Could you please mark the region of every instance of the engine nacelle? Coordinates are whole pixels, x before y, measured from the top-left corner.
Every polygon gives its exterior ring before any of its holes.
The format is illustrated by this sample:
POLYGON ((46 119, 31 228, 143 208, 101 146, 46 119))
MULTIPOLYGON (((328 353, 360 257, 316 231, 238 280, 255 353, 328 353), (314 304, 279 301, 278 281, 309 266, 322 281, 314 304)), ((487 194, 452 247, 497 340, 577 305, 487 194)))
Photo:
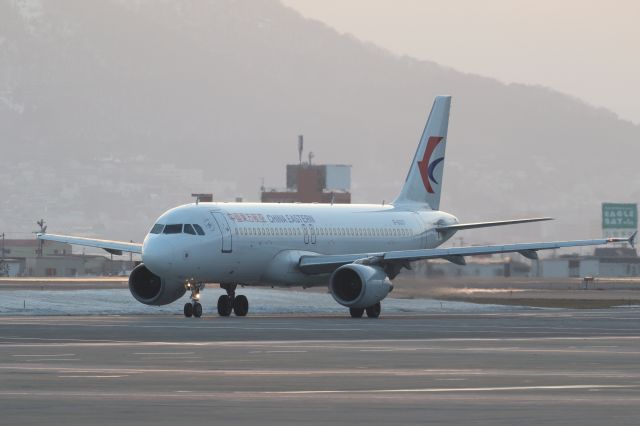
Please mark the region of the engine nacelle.
POLYGON ((391 282, 382 268, 355 263, 342 266, 334 271, 330 278, 329 289, 334 299, 341 305, 351 308, 366 308, 374 305, 384 299, 393 288, 391 282))
POLYGON ((143 264, 138 264, 131 273, 129 277, 129 289, 134 298, 140 302, 147 305, 165 305, 173 302, 181 297, 185 294, 186 289, 182 283, 178 280, 169 280, 158 276, 154 274, 143 264))

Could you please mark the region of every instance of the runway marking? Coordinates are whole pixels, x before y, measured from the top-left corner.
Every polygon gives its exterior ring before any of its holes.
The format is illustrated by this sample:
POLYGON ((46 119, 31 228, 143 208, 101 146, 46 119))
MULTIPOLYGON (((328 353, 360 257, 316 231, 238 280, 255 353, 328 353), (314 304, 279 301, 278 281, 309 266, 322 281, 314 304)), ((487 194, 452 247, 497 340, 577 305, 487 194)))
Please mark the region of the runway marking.
MULTIPOLYGON (((637 389, 640 385, 603 385, 590 384, 588 385, 551 385, 529 386, 502 386, 496 387, 434 388, 363 389, 349 390, 345 389, 327 390, 273 391, 240 391, 218 392, 197 392, 198 398, 213 399, 232 399, 258 397, 288 398, 295 397, 345 395, 356 397, 361 396, 368 397, 399 394, 407 395, 412 394, 470 394, 505 392, 523 392, 577 390, 583 390, 587 391, 613 389, 637 389)), ((57 391, 0 391, 0 396, 11 397, 31 397, 76 398, 80 399, 95 398, 109 398, 130 400, 141 399, 176 398, 174 397, 193 398, 191 391, 154 392, 139 391, 135 392, 128 391, 116 392, 86 391, 57 391)), ((636 402, 637 398, 615 396, 615 402, 624 397, 627 401, 636 402)), ((561 399, 566 400, 567 396, 557 395, 548 396, 555 400, 561 399)), ((572 396, 571 401, 583 401, 585 397, 572 396)), ((474 400, 481 397, 478 395, 473 395, 474 400)), ((605 397, 599 394, 597 398, 605 397)))
POLYGON ((61 378, 115 378, 128 377, 128 375, 59 375, 56 377, 61 378))
POLYGON ((357 390, 320 390, 298 391, 269 391, 257 392, 263 394, 290 395, 336 394, 340 394, 399 393, 438 393, 461 392, 483 392, 506 391, 554 390, 576 390, 583 389, 587 390, 598 389, 635 388, 640 387, 640 385, 552 385, 487 387, 463 388, 429 388, 407 389, 379 389, 357 390))
POLYGON ((192 355, 195 353, 193 352, 135 352, 134 355, 192 355))
POLYGON ((70 353, 72 354, 14 354, 11 356, 16 357, 64 357, 75 356, 75 354, 70 353))
POLYGON ((268 350, 263 352, 267 353, 308 353, 308 351, 306 350, 268 350))
POLYGON ((57 347, 86 347, 123 346, 140 347, 159 346, 202 347, 225 346, 232 347, 289 345, 320 345, 319 347, 330 344, 356 349, 362 348, 354 345, 361 344, 425 343, 440 342, 451 343, 462 342, 550 342, 577 341, 581 342, 590 341, 609 341, 613 340, 630 341, 640 340, 640 335, 615 335, 611 336, 579 336, 557 337, 531 337, 479 338, 475 337, 461 338, 430 338, 408 339, 344 339, 338 340, 334 339, 296 340, 255 340, 233 341, 185 342, 177 341, 173 342, 161 341, 113 341, 107 340, 103 341, 90 339, 84 340, 80 339, 52 339, 18 338, 13 339, 23 339, 51 341, 51 343, 8 343, 0 344, 0 348, 25 348, 46 347, 50 348, 57 347), (59 342, 61 340, 68 342, 59 342))
MULTIPOLYGON (((419 375, 450 375, 454 374, 467 375, 487 375, 487 371, 474 369, 416 369, 339 369, 314 370, 260 369, 232 370, 209 370, 178 368, 170 369, 146 368, 84 368, 80 369, 68 367, 50 366, 0 365, 0 370, 19 371, 54 371, 59 374, 75 374, 82 373, 105 374, 156 374, 160 373, 171 374, 225 375, 248 376, 262 375, 269 376, 279 375, 288 376, 292 375, 301 376, 353 375, 363 376, 400 375, 414 376, 419 375)), ((537 371, 531 374, 539 374, 537 371)))
POLYGON ((41 362, 48 361, 46 362, 57 361, 81 361, 81 359, 77 358, 35 358, 37 359, 30 358, 32 359, 27 359, 24 361, 29 362, 41 362))
POLYGON ((277 376, 292 377, 314 377, 318 376, 327 377, 339 376, 366 377, 404 376, 417 377, 427 377, 435 379, 451 376, 465 376, 465 379, 458 377, 452 379, 466 380, 468 378, 485 376, 506 377, 564 377, 568 379, 582 378, 601 379, 640 379, 640 373, 633 374, 628 372, 612 371, 596 372, 584 371, 547 370, 543 372, 536 370, 484 370, 436 369, 363 369, 359 368, 345 369, 310 370, 258 369, 234 370, 210 370, 198 368, 161 369, 157 368, 136 369, 132 368, 89 368, 81 369, 68 367, 11 365, 13 366, 0 365, 0 370, 28 372, 50 372, 63 375, 70 374, 121 375, 144 374, 188 375, 206 376, 267 377, 277 376))

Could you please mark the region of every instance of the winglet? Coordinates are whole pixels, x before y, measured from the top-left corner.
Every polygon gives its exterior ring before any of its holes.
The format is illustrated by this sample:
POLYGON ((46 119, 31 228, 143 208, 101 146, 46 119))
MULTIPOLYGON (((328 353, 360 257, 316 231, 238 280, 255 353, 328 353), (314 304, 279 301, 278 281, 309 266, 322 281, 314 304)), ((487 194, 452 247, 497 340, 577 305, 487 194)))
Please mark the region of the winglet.
POLYGON ((627 240, 631 247, 635 249, 636 236, 637 236, 638 231, 636 230, 627 240))

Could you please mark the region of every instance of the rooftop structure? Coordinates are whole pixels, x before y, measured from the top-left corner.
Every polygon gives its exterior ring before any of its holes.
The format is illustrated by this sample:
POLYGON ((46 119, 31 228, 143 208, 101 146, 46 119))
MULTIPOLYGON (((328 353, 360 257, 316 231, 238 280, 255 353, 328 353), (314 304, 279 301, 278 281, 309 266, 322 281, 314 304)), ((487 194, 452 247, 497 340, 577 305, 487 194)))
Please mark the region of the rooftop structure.
POLYGON ((302 154, 303 140, 301 135, 298 142, 300 164, 287 164, 286 169, 286 190, 267 189, 263 187, 261 193, 261 202, 267 202, 342 203, 351 203, 350 187, 351 183, 351 165, 310 164, 314 154, 309 152, 309 162, 302 162, 302 154))

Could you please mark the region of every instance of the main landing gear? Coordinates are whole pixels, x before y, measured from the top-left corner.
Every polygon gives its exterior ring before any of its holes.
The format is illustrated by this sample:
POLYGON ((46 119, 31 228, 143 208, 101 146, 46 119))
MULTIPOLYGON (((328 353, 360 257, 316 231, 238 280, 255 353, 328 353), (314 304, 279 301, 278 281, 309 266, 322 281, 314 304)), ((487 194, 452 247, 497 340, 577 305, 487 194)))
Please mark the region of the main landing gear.
POLYGON ((366 308, 349 308, 350 314, 352 318, 361 318, 366 310, 367 317, 372 318, 378 318, 381 312, 381 305, 378 301, 376 304, 366 308))
POLYGON ((203 311, 202 306, 199 302, 200 298, 200 291, 204 288, 204 284, 198 283, 192 283, 190 282, 186 284, 186 289, 191 291, 191 302, 186 303, 183 310, 184 316, 188 318, 192 316, 198 318, 202 316, 203 311))
MULTIPOLYGON (((217 309, 220 316, 230 316, 232 312, 237 316, 243 317, 246 316, 249 310, 249 303, 247 297, 243 295, 235 295, 237 284, 219 284, 222 289, 226 290, 227 294, 219 297, 217 304, 217 309)), ((202 316, 203 310, 200 300, 200 292, 205 287, 203 283, 186 282, 185 288, 191 292, 191 301, 184 305, 184 316, 188 318, 193 317, 198 318, 202 316)))
POLYGON ((232 310, 236 316, 246 316, 249 309, 249 305, 247 297, 243 295, 235 295, 235 291, 237 286, 236 284, 220 284, 220 287, 226 290, 227 294, 219 297, 217 304, 217 309, 220 316, 230 316, 232 310))

